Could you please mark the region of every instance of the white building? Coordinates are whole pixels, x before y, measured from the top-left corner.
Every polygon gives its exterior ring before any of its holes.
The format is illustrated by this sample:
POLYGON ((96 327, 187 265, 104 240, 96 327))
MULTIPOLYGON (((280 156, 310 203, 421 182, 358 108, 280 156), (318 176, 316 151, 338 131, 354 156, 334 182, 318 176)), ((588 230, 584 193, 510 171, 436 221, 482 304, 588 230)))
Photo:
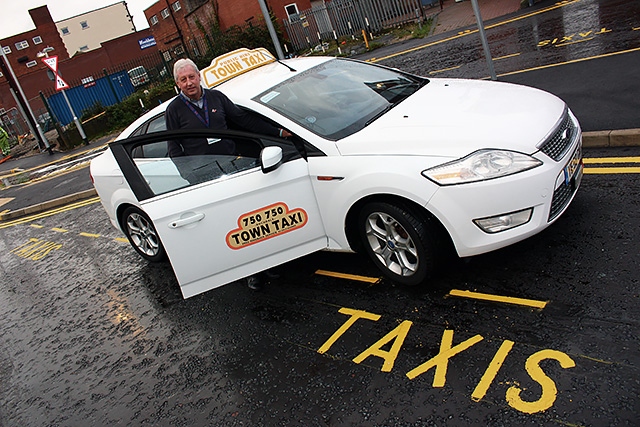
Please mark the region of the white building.
POLYGON ((125 1, 121 1, 114 4, 56 22, 56 25, 70 57, 79 52, 84 52, 99 48, 102 42, 117 38, 136 31, 133 21, 125 1))

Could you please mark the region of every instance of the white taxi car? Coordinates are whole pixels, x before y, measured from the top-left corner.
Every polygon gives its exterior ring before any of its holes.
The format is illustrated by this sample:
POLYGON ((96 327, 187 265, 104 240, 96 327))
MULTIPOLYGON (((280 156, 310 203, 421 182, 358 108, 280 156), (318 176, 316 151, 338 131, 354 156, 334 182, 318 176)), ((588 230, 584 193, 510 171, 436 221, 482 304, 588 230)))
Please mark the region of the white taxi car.
POLYGON ((164 103, 140 118, 90 164, 96 190, 114 226, 122 230, 138 253, 152 262, 168 257, 186 298, 318 250, 365 251, 390 279, 409 286, 422 283, 434 272, 440 255, 452 247, 460 258, 484 253, 518 242, 545 229, 565 211, 577 192, 583 172, 580 125, 563 101, 544 91, 505 83, 451 79, 428 79, 370 63, 330 57, 312 57, 277 61, 265 49, 239 50, 220 57, 201 73, 204 85, 218 88, 241 107, 294 134, 285 140, 238 130, 164 131, 164 103), (167 140, 198 138, 213 144, 223 139, 233 141, 237 150, 231 155, 167 157, 167 140))

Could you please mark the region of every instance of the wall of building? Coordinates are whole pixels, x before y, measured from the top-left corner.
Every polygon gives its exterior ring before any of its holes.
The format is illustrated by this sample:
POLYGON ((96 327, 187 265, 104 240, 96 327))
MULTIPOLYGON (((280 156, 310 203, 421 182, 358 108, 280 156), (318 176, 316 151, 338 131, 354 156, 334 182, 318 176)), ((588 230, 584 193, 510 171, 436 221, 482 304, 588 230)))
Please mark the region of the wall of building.
MULTIPOLYGON (((208 32, 216 24, 220 25, 220 30, 225 31, 231 27, 236 26, 244 27, 249 23, 258 25, 264 23, 264 18, 258 0, 237 0, 233 1, 209 0, 159 0, 144 11, 152 33, 157 40, 159 50, 163 52, 167 61, 173 60, 186 55, 182 45, 190 54, 196 48, 200 51, 204 51, 207 46, 201 46, 204 35, 201 28, 208 32)), ((295 3, 300 11, 311 8, 310 0, 293 1, 289 0, 266 0, 267 7, 273 12, 279 22, 288 17, 285 7, 295 3)))
MULTIPOLYGON (((76 55, 72 59, 68 54, 62 39, 47 7, 43 6, 29 11, 36 29, 0 40, 0 45, 7 48, 6 56, 36 116, 45 109, 39 93, 51 94, 55 92, 55 84, 49 77, 46 66, 38 55, 47 48, 49 56, 58 56, 58 67, 62 77, 70 86, 82 85, 83 79, 92 78, 97 79, 103 77, 105 68, 109 73, 119 69, 126 70, 140 64, 162 67, 161 56, 156 45, 148 42, 152 36, 149 29, 127 34, 121 37, 100 43, 100 48, 76 55), (16 43, 24 49, 16 50, 16 43), (33 38, 37 38, 38 43, 34 43, 33 38)), ((16 107, 16 101, 11 93, 5 76, 0 76, 0 110, 8 111, 16 107)))
POLYGON ((70 57, 79 52, 85 52, 97 49, 101 46, 101 42, 113 39, 135 32, 135 27, 125 2, 121 1, 112 5, 101 8, 66 19, 57 22, 56 24, 70 57))

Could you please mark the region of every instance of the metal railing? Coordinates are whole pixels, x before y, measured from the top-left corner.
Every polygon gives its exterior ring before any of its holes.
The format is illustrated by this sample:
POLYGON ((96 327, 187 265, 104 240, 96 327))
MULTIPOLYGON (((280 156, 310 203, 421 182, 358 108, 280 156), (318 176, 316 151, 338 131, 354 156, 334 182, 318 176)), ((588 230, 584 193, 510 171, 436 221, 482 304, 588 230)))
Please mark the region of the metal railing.
POLYGON ((283 25, 295 50, 310 48, 327 41, 336 40, 341 37, 359 37, 363 30, 369 33, 376 34, 385 29, 412 22, 423 20, 423 15, 420 0, 333 0, 318 7, 314 7, 294 15, 283 21, 283 25))

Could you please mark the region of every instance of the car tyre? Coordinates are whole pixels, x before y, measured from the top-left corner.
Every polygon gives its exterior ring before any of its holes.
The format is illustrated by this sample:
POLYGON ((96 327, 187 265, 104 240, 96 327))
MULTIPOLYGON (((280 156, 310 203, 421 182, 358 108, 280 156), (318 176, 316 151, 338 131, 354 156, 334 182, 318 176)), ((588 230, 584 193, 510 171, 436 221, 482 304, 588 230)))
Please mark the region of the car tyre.
POLYGON ((122 216, 122 228, 130 243, 137 253, 150 262, 158 262, 163 261, 166 257, 166 253, 154 225, 146 214, 138 208, 132 206, 125 209, 122 216))
POLYGON ((365 204, 359 215, 358 228, 365 250, 376 265, 388 277, 396 283, 411 286, 420 284, 433 275, 436 268, 435 253, 438 232, 427 218, 415 214, 403 206, 380 202, 365 204))

